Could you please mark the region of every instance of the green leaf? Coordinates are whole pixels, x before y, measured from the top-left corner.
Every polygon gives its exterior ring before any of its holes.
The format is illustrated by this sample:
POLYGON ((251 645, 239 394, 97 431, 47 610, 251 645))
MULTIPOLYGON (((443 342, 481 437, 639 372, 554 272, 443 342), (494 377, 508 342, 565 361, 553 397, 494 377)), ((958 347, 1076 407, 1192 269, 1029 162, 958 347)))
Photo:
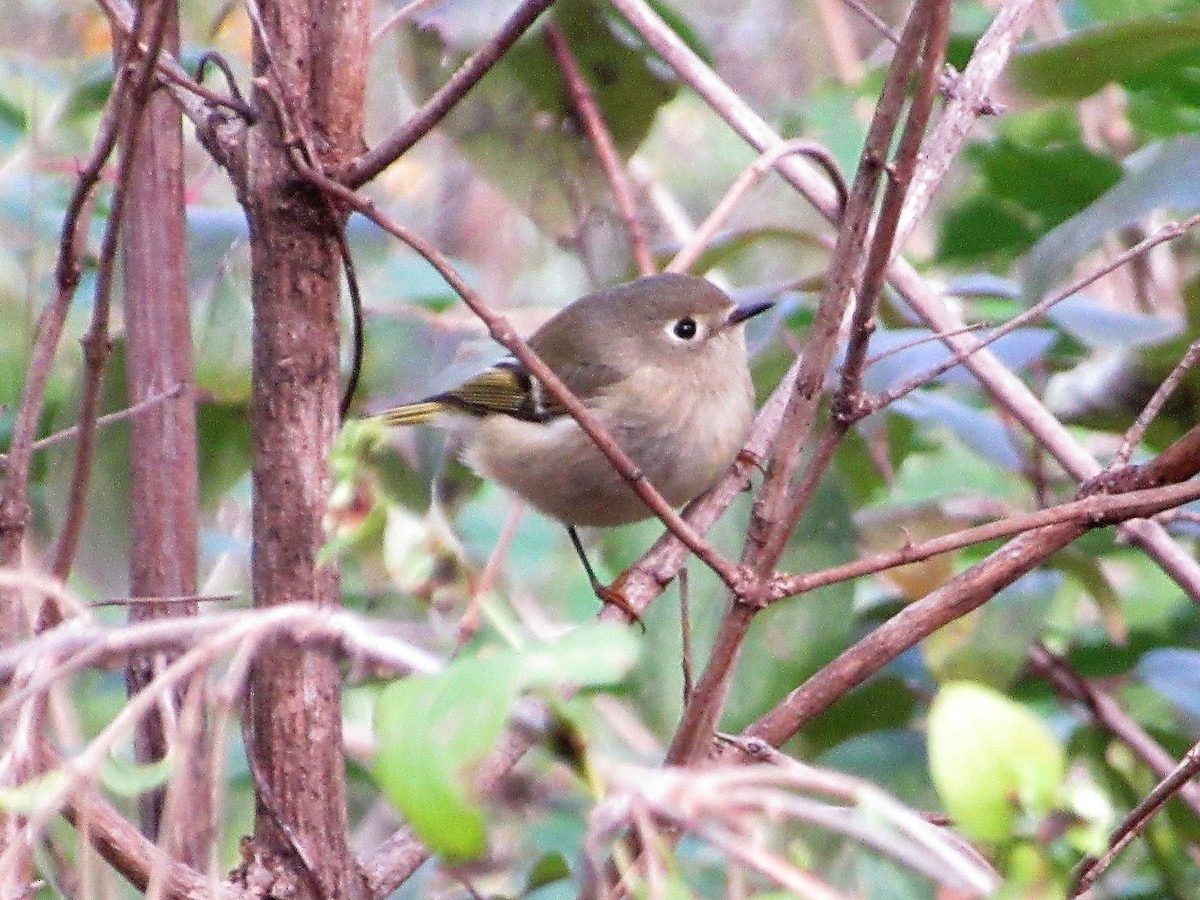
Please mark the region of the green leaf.
POLYGON ((1058 742, 1036 715, 996 691, 971 682, 953 682, 942 687, 930 708, 928 723, 928 744, 931 774, 941 799, 958 825, 979 840, 993 844, 1007 844, 1016 834, 1020 813, 1044 814, 1050 807, 1065 773, 1064 753, 1058 742))
POLYGON ((535 863, 526 880, 526 892, 530 892, 546 885, 567 879, 571 877, 571 870, 565 856, 558 852, 543 854, 535 863))
POLYGON ((1114 160, 1091 151, 1081 143, 1070 143, 1051 146, 1027 146, 1007 140, 996 140, 982 150, 981 170, 994 194, 1035 213, 1050 226, 1056 225, 1095 200, 1119 181, 1123 170, 1114 160))
POLYGON ((475 859, 487 849, 483 808, 476 800, 471 784, 472 772, 498 740, 519 689, 519 675, 513 657, 503 653, 499 657, 465 658, 438 675, 414 675, 392 684, 381 694, 376 712, 376 729, 380 743, 374 773, 382 791, 399 808, 419 836, 435 851, 451 860, 475 859))
POLYGON ((1120 21, 1078 31, 1062 39, 1034 45, 1017 52, 1009 69, 1010 76, 1019 88, 1033 95, 1051 99, 1081 99, 1094 93, 1109 83, 1140 75, 1145 76, 1160 69, 1164 60, 1179 51, 1195 49, 1200 43, 1200 15, 1154 16, 1120 21))
POLYGON ((612 684, 624 677, 636 662, 640 645, 638 637, 626 627, 612 623, 597 623, 578 628, 551 644, 540 645, 520 653, 517 660, 522 687, 544 687, 567 683, 590 687, 612 684))
MULTIPOLYGON (((589 209, 610 207, 612 197, 585 132, 578 124, 564 81, 539 29, 515 45, 447 117, 441 128, 457 142, 481 174, 549 233, 574 230, 580 204, 589 209)), ((552 14, 591 89, 618 150, 626 157, 634 151, 649 131, 659 108, 676 94, 679 86, 672 73, 630 28, 604 4, 591 0, 560 0, 552 14)), ((428 94, 445 80, 448 68, 447 52, 473 45, 480 36, 456 37, 464 26, 456 19, 441 17, 436 9, 433 20, 421 13, 413 20, 431 30, 414 36, 415 79, 420 93, 428 94)), ((477 23, 480 17, 477 10, 470 15, 477 23)))
POLYGON ((555 642, 521 649, 486 649, 478 655, 457 660, 442 673, 411 676, 390 685, 379 696, 375 724, 380 746, 373 773, 383 792, 405 816, 415 831, 437 852, 454 861, 475 858, 486 850, 485 813, 472 788, 474 773, 500 737, 515 699, 523 689, 570 683, 584 687, 610 683, 624 676, 636 661, 637 638, 627 630, 608 622, 579 628, 555 642))
POLYGON ((248 405, 240 402, 207 402, 197 404, 198 460, 202 506, 207 509, 213 509, 227 492, 242 480, 250 470, 252 462, 252 440, 248 405))
POLYGON ((101 770, 101 779, 105 788, 120 797, 135 797, 166 784, 174 769, 174 759, 168 755, 155 762, 149 763, 139 763, 122 757, 112 756, 105 760, 101 770))
POLYGON ((1184 213, 1194 211, 1200 204, 1200 140, 1193 136, 1184 136, 1146 147, 1126 160, 1126 173, 1122 180, 1086 208, 1045 235, 1029 253, 1024 266, 1024 288, 1027 299, 1036 300, 1068 274, 1079 259, 1094 248, 1108 233, 1139 221, 1150 211, 1165 207, 1184 213))
POLYGON ((34 815, 43 812, 47 801, 58 796, 67 783, 67 773, 62 770, 54 770, 15 786, 0 786, 0 810, 19 815, 34 815))
POLYGON ((951 208, 939 224, 938 256, 941 261, 959 265, 971 264, 986 259, 993 254, 1005 254, 1016 255, 1033 244, 1038 233, 1028 214, 1011 203, 1002 201, 990 196, 981 195, 969 198, 951 208))

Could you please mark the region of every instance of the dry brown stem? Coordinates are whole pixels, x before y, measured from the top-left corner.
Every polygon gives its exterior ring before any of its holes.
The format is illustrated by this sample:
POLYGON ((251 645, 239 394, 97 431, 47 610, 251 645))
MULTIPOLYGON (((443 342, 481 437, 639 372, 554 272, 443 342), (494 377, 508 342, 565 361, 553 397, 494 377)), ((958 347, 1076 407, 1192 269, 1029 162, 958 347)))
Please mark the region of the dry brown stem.
POLYGON ((545 27, 545 35, 554 59, 566 81, 573 105, 584 124, 602 169, 608 181, 628 236, 631 251, 638 273, 643 276, 655 274, 656 268, 646 229, 641 219, 633 191, 633 185, 624 166, 598 104, 561 30, 552 22, 545 27))
POLYGON ((352 187, 359 187, 372 179, 394 162, 428 133, 503 56, 532 25, 543 12, 553 5, 554 0, 523 0, 488 42, 467 59, 443 86, 399 129, 350 164, 346 172, 345 183, 352 187))

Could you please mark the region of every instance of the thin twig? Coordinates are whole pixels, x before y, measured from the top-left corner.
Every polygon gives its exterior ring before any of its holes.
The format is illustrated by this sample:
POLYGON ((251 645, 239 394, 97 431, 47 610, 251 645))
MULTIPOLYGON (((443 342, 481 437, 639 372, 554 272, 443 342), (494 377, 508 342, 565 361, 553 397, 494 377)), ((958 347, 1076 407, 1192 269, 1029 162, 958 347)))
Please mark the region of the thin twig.
POLYGON ((633 187, 597 101, 581 71, 573 53, 560 29, 551 21, 543 30, 554 59, 566 82, 574 108, 583 122, 610 187, 628 235, 632 255, 638 272, 644 276, 655 274, 656 268, 645 226, 641 219, 633 193, 633 187))
POLYGON ((373 221, 383 229, 412 248, 432 265, 487 328, 491 337, 511 352, 579 424, 614 467, 657 517, 702 561, 707 565, 738 595, 751 594, 753 585, 746 572, 728 560, 694 530, 662 496, 620 446, 597 421, 595 417, 519 335, 506 318, 494 312, 461 276, 445 256, 427 241, 379 211, 373 202, 316 170, 297 161, 297 171, 312 183, 373 221))
POLYGON ((687 272, 698 261, 716 234, 751 188, 758 184, 781 160, 790 155, 797 154, 808 157, 827 174, 838 195, 838 208, 844 211, 848 197, 848 188, 835 158, 824 148, 810 141, 794 140, 783 143, 764 152, 742 172, 684 246, 678 252, 665 270, 671 272, 687 272))
POLYGON ((988 327, 986 323, 979 322, 965 326, 952 332, 940 333, 932 333, 909 341, 867 358, 864 364, 864 370, 868 370, 878 363, 919 346, 930 343, 943 341, 947 337, 979 331, 988 327))
MULTIPOLYGON (((257 120, 255 111, 235 96, 232 101, 211 91, 189 75, 177 61, 168 54, 160 51, 156 60, 156 66, 173 99, 196 128, 197 137, 216 162, 225 169, 237 184, 244 185, 245 167, 244 151, 247 126, 257 120), (228 116, 227 109, 235 113, 237 118, 228 116)), ((142 4, 135 7, 127 0, 97 0, 115 33, 126 39, 140 32, 137 23, 142 4)))
MULTIPOLYGON (((1037 0, 1005 0, 985 33, 976 44, 972 57, 961 76, 952 74, 949 79, 948 102, 933 133, 923 147, 921 164, 913 179, 897 232, 897 246, 904 246, 923 214, 933 194, 961 149, 975 120, 982 114, 995 112, 995 107, 988 98, 1039 5, 1037 0)), ((859 0, 844 0, 854 6, 859 0)))
POLYGON ((917 81, 895 156, 888 167, 889 176, 861 269, 854 279, 857 295, 839 385, 831 402, 834 420, 848 420, 860 399, 862 375, 870 336, 873 332, 878 298, 885 282, 887 266, 895 248, 900 215, 919 157, 919 152, 937 93, 937 73, 944 57, 949 25, 949 3, 932 0, 913 5, 868 137, 861 167, 877 179, 915 73, 917 81))
POLYGON ((92 469, 104 367, 112 346, 108 331, 113 277, 122 219, 127 197, 124 187, 129 181, 136 155, 134 149, 154 83, 156 61, 165 39, 170 10, 168 4, 160 3, 154 9, 157 15, 145 26, 148 33, 144 50, 136 43, 138 31, 130 39, 120 66, 133 69, 125 111, 118 130, 123 144, 98 265, 91 326, 82 341, 87 365, 81 400, 75 461, 66 512, 50 568, 57 578, 65 579, 72 567, 82 533, 92 469), (135 62, 135 45, 142 54, 135 62))
POLYGON ((893 45, 900 45, 900 36, 890 25, 878 16, 861 0, 841 0, 873 27, 893 45))
POLYGON ((125 607, 141 605, 154 606, 169 606, 183 604, 194 604, 206 602, 228 602, 239 599, 242 595, 235 593, 215 595, 202 595, 162 596, 158 597, 146 596, 111 598, 88 604, 90 608, 113 607, 125 607))
MULTIPOLYGON (((91 155, 78 174, 75 187, 65 209, 55 270, 56 294, 39 317, 21 401, 12 430, 4 490, 0 500, 0 565, 16 565, 29 515, 28 496, 29 471, 37 428, 43 409, 45 391, 66 318, 66 313, 81 276, 81 247, 86 237, 84 213, 103 169, 115 147, 124 120, 124 107, 134 72, 121 66, 117 70, 109 100, 104 109, 91 155)), ((140 28, 140 13, 134 24, 140 28)))
MULTIPOLYGON (((902 610, 821 669, 747 729, 747 734, 779 746, 831 703, 937 629, 969 613, 1092 528, 1091 520, 1063 520, 1024 532, 993 553, 902 610)), ((1123 482, 1106 486, 1115 494, 1123 490, 1128 492, 1160 484, 1164 478, 1179 484, 1180 490, 1190 490, 1193 485, 1182 484, 1200 471, 1200 426, 1196 427, 1154 460, 1134 470, 1128 470, 1123 482)), ((1152 515, 1155 507, 1137 509, 1135 515, 1152 515)))
POLYGON ((1169 398, 1200 359, 1200 339, 1190 344, 1184 355, 1156 390, 1141 412, 1126 433, 1108 468, 1115 470, 1128 463, 1135 447, 1140 443, 1149 427, 1169 398))
MULTIPOLYGON (((1128 714, 1124 711, 1113 697, 1084 679, 1070 665, 1066 659, 1050 651, 1041 644, 1035 644, 1029 651, 1029 668, 1034 674, 1050 683, 1058 693, 1067 699, 1081 704, 1097 726, 1107 732, 1127 747, 1160 779, 1166 779, 1177 766, 1177 760, 1169 753, 1128 714)), ((1188 783, 1180 790, 1179 797, 1200 820, 1200 785, 1188 783)))
MULTIPOLYGON (((925 12, 927 6, 945 6, 945 0, 922 0, 910 11, 903 42, 888 76, 839 230, 838 243, 801 367, 752 517, 742 556, 743 564, 762 578, 767 578, 779 560, 812 492, 793 492, 792 481, 813 428, 825 375, 834 353, 843 311, 859 289, 856 321, 861 329, 873 315, 874 300, 860 279, 864 266, 873 273, 877 293, 891 248, 884 235, 875 238, 884 244, 874 251, 864 242, 871 229, 877 188, 911 79, 926 42, 944 41, 944 29, 926 27, 934 12, 925 12)), ((678 726, 667 757, 671 764, 686 764, 705 754, 725 704, 738 655, 756 611, 767 601, 757 594, 748 600, 736 597, 725 613, 706 667, 678 726)), ((912 111, 901 147, 909 168, 932 99, 912 111)), ((929 48, 921 77, 930 80, 943 51, 929 48)), ((885 209, 897 209, 902 196, 903 178, 898 189, 890 185, 885 195, 885 209)), ((809 462, 809 481, 815 483, 819 468, 832 458, 832 449, 823 458, 809 462)), ((841 433, 823 443, 834 447, 841 433)))
MULTIPOLYGON (((163 402, 180 396, 186 386, 182 383, 177 383, 174 387, 163 393, 152 395, 124 409, 97 418, 96 427, 103 427, 129 419, 153 408, 163 402)), ((31 445, 32 452, 38 452, 75 438, 79 433, 80 429, 79 425, 73 425, 46 437, 35 441, 31 445)), ((7 454, 0 454, 0 469, 7 466, 9 457, 7 454)))
POLYGON ((1075 870, 1071 897, 1078 897, 1088 891, 1131 841, 1143 832, 1153 818, 1200 770, 1200 742, 1191 747, 1175 769, 1154 788, 1125 818, 1116 828, 1110 838, 1110 848, 1100 859, 1085 858, 1075 870))
POLYGON ((677 579, 680 601, 681 656, 683 703, 689 702, 694 688, 693 663, 694 659, 688 573, 687 568, 682 568, 677 579))
POLYGON ((500 59, 533 24, 540 15, 553 4, 555 0, 523 0, 492 38, 463 63, 450 79, 430 97, 428 101, 397 130, 352 163, 346 173, 345 183, 352 187, 359 187, 379 174, 425 136, 500 59))
POLYGON ((1145 518, 1200 498, 1200 484, 1187 483, 1156 487, 1116 494, 1098 494, 944 535, 917 543, 909 543, 901 548, 807 574, 793 575, 778 573, 771 578, 767 593, 771 602, 813 591, 819 588, 881 572, 982 543, 1014 536, 1034 529, 1065 522, 1081 523, 1093 528, 1104 527, 1133 518, 1145 518))
MULTIPOLYGON (((1101 265, 1044 298, 988 333, 986 337, 970 342, 964 342, 944 361, 867 401, 860 412, 864 415, 889 405, 951 369, 966 362, 974 355, 1010 333, 1045 314, 1049 309, 1158 245, 1179 238, 1200 223, 1200 213, 1185 219, 1168 223, 1141 241, 1107 260, 1101 265)), ((968 325, 939 332, 939 338, 956 338, 973 330, 968 325)))
POLYGON ((438 0, 411 0, 393 13, 379 25, 370 37, 369 43, 373 47, 393 28, 424 8, 440 1, 438 0))
POLYGON ((462 649, 475 637, 480 625, 480 606, 494 590, 499 579, 506 558, 516 537, 525 506, 523 500, 513 499, 500 533, 479 576, 472 586, 468 604, 458 622, 456 640, 456 652, 462 649))

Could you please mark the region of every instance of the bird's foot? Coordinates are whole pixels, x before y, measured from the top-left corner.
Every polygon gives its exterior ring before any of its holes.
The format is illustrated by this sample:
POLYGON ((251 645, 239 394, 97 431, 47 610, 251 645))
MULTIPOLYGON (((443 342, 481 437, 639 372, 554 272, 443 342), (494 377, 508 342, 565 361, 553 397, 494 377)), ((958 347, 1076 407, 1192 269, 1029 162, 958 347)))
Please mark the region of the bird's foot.
POLYGON ((606 586, 597 581, 591 584, 596 595, 605 605, 615 607, 628 619, 639 626, 645 633, 645 626, 638 611, 634 609, 618 586, 620 579, 611 586, 606 586))

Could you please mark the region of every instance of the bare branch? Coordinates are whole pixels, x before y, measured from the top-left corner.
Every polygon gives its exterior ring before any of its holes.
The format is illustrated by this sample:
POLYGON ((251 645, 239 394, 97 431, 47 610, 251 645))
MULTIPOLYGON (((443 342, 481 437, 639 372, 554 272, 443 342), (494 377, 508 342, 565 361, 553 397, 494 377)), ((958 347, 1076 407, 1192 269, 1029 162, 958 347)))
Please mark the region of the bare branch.
POLYGON ((1104 527, 1134 518, 1145 518, 1196 500, 1200 498, 1200 484, 1187 482, 1164 487, 1154 487, 1117 494, 1098 494, 1028 513, 1010 516, 993 522, 905 546, 899 549, 809 574, 793 575, 778 573, 771 578, 768 595, 772 601, 804 593, 832 584, 884 571, 973 545, 1012 536, 1057 523, 1072 522, 1083 524, 1090 528, 1104 527))
POLYGON ((631 251, 638 272, 643 276, 655 274, 656 268, 645 227, 641 220, 633 192, 633 187, 598 104, 561 30, 552 22, 545 27, 545 35, 552 54, 567 84, 573 105, 583 122, 609 184, 628 235, 631 251))
POLYGON ((1200 770, 1200 742, 1191 747, 1179 764, 1126 816, 1110 837, 1110 849, 1099 859, 1084 859, 1074 873, 1074 883, 1071 897, 1082 896, 1092 887, 1101 874, 1109 868, 1116 858, 1133 839, 1143 832, 1153 818, 1171 798, 1177 795, 1200 770))
MULTIPOLYGON (((1087 531, 1091 523, 1067 520, 1024 532, 995 552, 904 609, 833 660, 747 729, 746 734, 779 746, 851 688, 859 684, 905 650, 913 646, 940 627, 972 611, 1087 531)), ((1114 493, 1156 486, 1167 475, 1173 483, 1185 481, 1200 471, 1200 426, 1163 453, 1144 467, 1127 471, 1120 483, 1098 484, 1114 493)))
POLYGON ((142 4, 154 17, 143 23, 146 49, 140 47, 141 29, 133 33, 118 65, 132 70, 124 112, 118 126, 119 140, 123 145, 99 259, 91 325, 82 342, 86 361, 85 380, 80 403, 79 430, 72 480, 66 514, 53 555, 52 570, 56 577, 65 579, 72 567, 83 527, 93 456, 104 368, 111 346, 108 328, 115 261, 130 175, 134 167, 136 139, 153 89, 156 60, 164 42, 170 18, 168 3, 142 4))
MULTIPOLYGON (((121 410, 98 417, 96 421, 97 428, 127 420, 151 409, 161 403, 180 396, 186 385, 178 383, 167 391, 150 396, 121 410)), ((79 425, 73 425, 46 437, 32 442, 31 451, 38 452, 73 439, 78 436, 80 429, 79 425)), ((9 459, 8 454, 0 454, 0 468, 6 467, 9 459)))
POLYGON ((492 38, 463 63, 450 79, 398 130, 353 162, 347 170, 345 182, 352 187, 358 187, 371 180, 394 162, 430 131, 503 56, 532 25, 541 14, 553 4, 555 0, 523 0, 492 38))
MULTIPOLYGON (((812 491, 792 491, 792 479, 800 464, 802 451, 812 432, 825 375, 832 360, 843 313, 857 293, 856 326, 864 332, 874 309, 874 297, 882 283, 883 268, 891 252, 885 227, 867 244, 876 205, 875 197, 912 73, 920 64, 924 83, 934 80, 944 49, 945 27, 935 24, 945 17, 945 0, 922 0, 910 12, 901 47, 893 64, 871 127, 858 172, 839 227, 837 247, 791 397, 773 450, 763 487, 755 503, 750 528, 743 551, 743 564, 765 579, 777 563, 812 491), (872 285, 863 284, 864 273, 876 272, 872 285)), ((668 762, 685 765, 705 752, 724 706, 737 657, 757 607, 765 604, 765 597, 758 593, 747 603, 740 597, 730 606, 722 622, 710 660, 695 689, 668 753, 668 762)), ((900 149, 906 170, 911 168, 936 87, 928 86, 923 91, 924 103, 914 105, 900 149)), ((827 452, 810 462, 807 482, 815 486, 820 468, 831 459, 834 447, 848 426, 843 425, 822 444, 827 452)), ((884 211, 898 208, 904 181, 903 175, 886 190, 884 211)))
MULTIPOLYGON (((1038 0, 1006 0, 997 12, 991 24, 976 45, 970 61, 962 74, 952 81, 949 101, 932 135, 922 148, 922 160, 905 203, 897 233, 897 247, 903 247, 962 146, 975 119, 983 113, 993 111, 988 97, 1038 7, 1038 0)), ((845 0, 856 6, 856 0, 845 0)))
POLYGON ((1200 360, 1200 341, 1194 341, 1188 348, 1184 355, 1156 390, 1124 437, 1121 444, 1109 465, 1109 469, 1118 469, 1128 463, 1134 449, 1141 441, 1146 431, 1171 395, 1200 360))
POLYGON ((800 154, 808 157, 824 170, 838 193, 838 207, 844 211, 848 198, 848 188, 836 161, 826 149, 809 141, 793 140, 764 151, 759 158, 746 168, 664 271, 686 272, 698 261, 718 231, 752 187, 758 184, 776 165, 778 161, 791 154, 800 154))
POLYGON ((658 518, 738 595, 748 595, 754 588, 746 572, 726 559, 690 526, 653 486, 624 451, 558 377, 533 351, 504 317, 494 312, 457 272, 447 258, 430 243, 385 215, 369 200, 297 160, 297 169, 312 183, 373 221, 383 229, 415 250, 433 266, 477 317, 487 325, 490 336, 511 352, 579 424, 600 450, 658 518))
MULTIPOLYGON (((1166 779, 1176 767, 1176 760, 1128 714, 1124 712, 1112 696, 1083 679, 1063 657, 1053 653, 1040 644, 1035 644, 1029 651, 1029 665, 1032 672, 1050 683, 1063 698, 1080 703, 1095 723, 1129 748, 1160 779, 1166 779)), ((1200 819, 1200 785, 1189 783, 1180 788, 1179 796, 1196 817, 1200 819)))

